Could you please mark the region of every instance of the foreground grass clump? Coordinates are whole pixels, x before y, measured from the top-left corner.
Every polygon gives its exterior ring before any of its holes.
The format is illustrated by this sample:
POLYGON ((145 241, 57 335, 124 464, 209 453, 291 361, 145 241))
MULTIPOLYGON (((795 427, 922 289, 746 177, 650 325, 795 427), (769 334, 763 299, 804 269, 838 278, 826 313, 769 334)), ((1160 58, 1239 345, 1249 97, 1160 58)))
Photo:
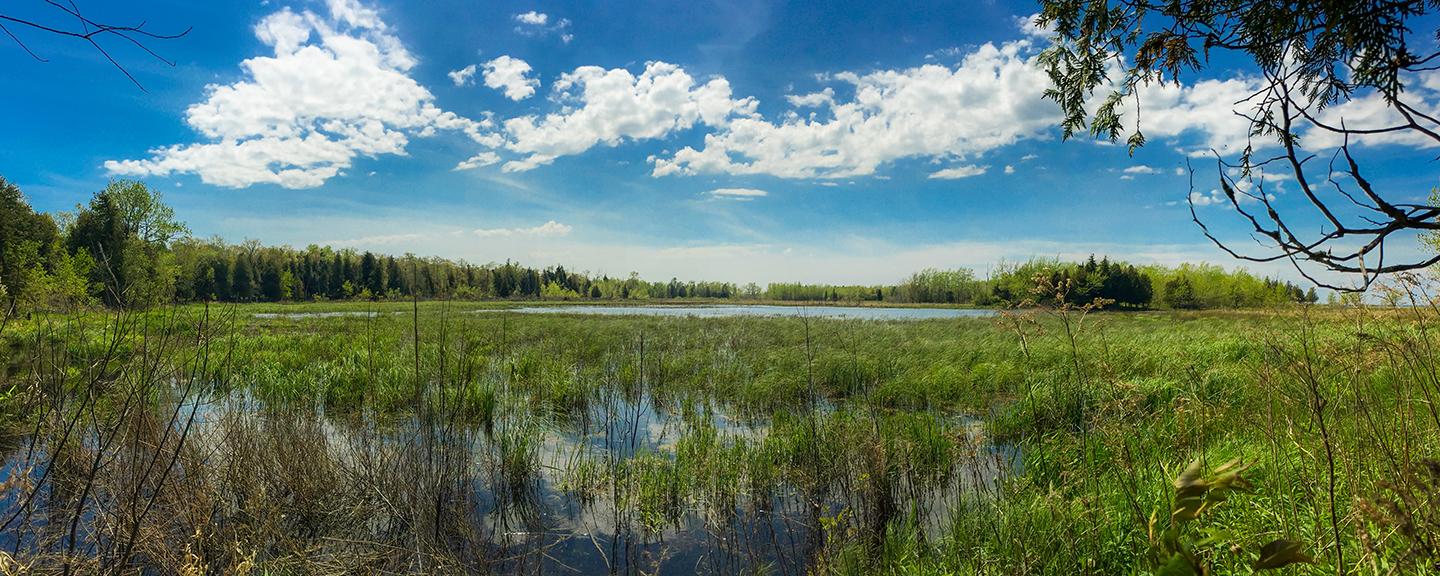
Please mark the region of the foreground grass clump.
POLYGON ((1242 573, 1279 567, 1294 574, 1424 573, 1436 560, 1439 413, 1433 310, 1289 308, 1247 313, 1113 313, 1073 306, 989 318, 886 322, 805 318, 707 318, 522 314, 435 301, 419 304, 179 307, 145 313, 76 315, 9 322, 0 336, 7 359, 0 395, 4 490, 0 492, 0 562, 34 571, 133 573, 445 573, 616 572, 1001 574, 1242 573))

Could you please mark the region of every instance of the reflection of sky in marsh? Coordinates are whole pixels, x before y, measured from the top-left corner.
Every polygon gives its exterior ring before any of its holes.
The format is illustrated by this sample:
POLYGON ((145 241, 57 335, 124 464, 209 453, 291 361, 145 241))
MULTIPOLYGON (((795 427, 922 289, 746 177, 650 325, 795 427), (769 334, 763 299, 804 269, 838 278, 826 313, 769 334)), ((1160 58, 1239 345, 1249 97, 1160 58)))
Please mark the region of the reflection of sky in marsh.
POLYGON ((473 310, 474 313, 512 312, 523 313, 555 313, 609 315, 630 315, 720 317, 760 316, 773 317, 798 317, 873 320, 913 320, 987 317, 995 314, 994 310, 981 309, 898 308, 825 306, 816 307, 757 305, 671 306, 660 305, 646 306, 578 306, 533 307, 503 310, 499 309, 473 310))
MULTIPOLYGON (((343 317, 351 316, 364 317, 375 317, 381 315, 381 312, 373 311, 336 311, 334 312, 281 313, 255 313, 251 315, 255 318, 262 319, 299 319, 320 318, 343 317)), ((391 313, 396 315, 405 313, 402 311, 395 311, 391 313)))
MULTIPOLYGON (((685 493, 683 511, 662 521, 659 532, 649 532, 638 517, 638 493, 626 494, 608 479, 582 503, 562 489, 568 470, 588 459, 613 474, 616 459, 675 458, 676 442, 699 427, 716 429, 718 445, 763 443, 770 431, 768 420, 750 420, 728 416, 721 406, 705 401, 658 401, 647 393, 629 397, 614 392, 592 400, 581 418, 506 409, 489 435, 474 427, 445 432, 468 457, 467 483, 477 525, 509 558, 494 567, 499 574, 525 570, 516 559, 541 553, 580 573, 651 571, 661 566, 691 565, 695 572, 736 573, 767 565, 791 572, 804 571, 806 545, 817 513, 796 488, 782 483, 767 494, 750 494, 739 486, 732 502, 706 502, 702 493, 685 493), (536 475, 517 496, 499 473, 499 435, 521 429, 535 442, 536 475)), ((261 434, 272 418, 282 427, 299 421, 324 437, 330 457, 339 465, 360 470, 380 450, 393 454, 416 451, 426 436, 414 415, 378 421, 373 412, 326 414, 323 405, 276 412, 246 391, 176 397, 182 421, 195 411, 193 438, 212 466, 223 467, 224 443, 240 426, 261 434)), ((921 512, 921 528, 932 537, 948 529, 949 513, 966 499, 993 497, 997 474, 1016 465, 1016 451, 984 443, 982 422, 951 414, 941 424, 976 448, 956 458, 954 474, 937 485, 913 486, 903 477, 893 487, 906 510, 921 512)), ((23 445, 8 444, 0 478, 25 468, 23 445)), ((834 494, 817 501, 822 516, 835 517, 849 505, 844 494, 834 494)), ((393 519, 381 510, 361 528, 379 535, 395 528, 393 519)), ((0 507, 11 508, 15 495, 0 496, 0 507)), ((839 409, 828 402, 821 412, 839 409)))

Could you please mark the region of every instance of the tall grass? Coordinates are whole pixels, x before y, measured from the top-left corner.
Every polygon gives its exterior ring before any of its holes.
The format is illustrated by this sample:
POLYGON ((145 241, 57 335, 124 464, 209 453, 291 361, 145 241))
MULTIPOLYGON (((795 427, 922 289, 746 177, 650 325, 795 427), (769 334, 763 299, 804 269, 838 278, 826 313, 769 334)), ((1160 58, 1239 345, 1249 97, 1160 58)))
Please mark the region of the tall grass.
POLYGON ((1152 570, 1157 541, 1178 501, 1176 481, 1193 461, 1207 471, 1238 456, 1256 464, 1243 473, 1254 489, 1213 505, 1194 526, 1224 534, 1196 548, 1195 561, 1214 574, 1248 572, 1277 537, 1300 543, 1312 561, 1284 568, 1298 574, 1421 573, 1436 560, 1440 373, 1434 369, 1436 311, 1413 284, 1417 306, 1397 310, 1300 307, 1241 313, 1114 313, 1068 307, 994 319, 878 322, 783 318, 610 317, 471 313, 451 303, 374 304, 351 316, 254 318, 254 306, 182 307, 147 313, 78 315, 9 322, 0 335, 7 358, 0 405, 8 435, 0 500, 0 562, 41 572, 172 573, 447 573, 588 572, 1103 574, 1152 570))

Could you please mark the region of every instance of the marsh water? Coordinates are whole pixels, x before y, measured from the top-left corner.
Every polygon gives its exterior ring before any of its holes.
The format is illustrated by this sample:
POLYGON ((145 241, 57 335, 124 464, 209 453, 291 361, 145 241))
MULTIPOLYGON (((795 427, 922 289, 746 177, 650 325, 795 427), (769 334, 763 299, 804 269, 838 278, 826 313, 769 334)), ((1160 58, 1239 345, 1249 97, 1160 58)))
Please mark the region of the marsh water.
POLYGON ((911 320, 984 317, 994 315, 994 309, 909 308, 827 306, 812 307, 808 306, 745 305, 673 306, 660 305, 642 306, 577 306, 532 307, 503 310, 476 310, 477 313, 510 312, 544 314, 646 315, 657 316, 732 317, 754 316, 830 318, 868 320, 911 320))
MULTIPOLYGON (((440 454, 461 464, 443 481, 458 482, 468 493, 454 495, 454 503, 483 544, 487 570, 493 573, 540 574, 732 573, 762 571, 785 574, 805 574, 826 541, 825 524, 842 526, 876 509, 864 483, 823 488, 776 482, 757 490, 737 473, 734 487, 666 484, 684 472, 675 468, 678 443, 708 433, 719 446, 763 446, 771 433, 771 421, 727 415, 711 405, 681 407, 650 396, 601 398, 581 413, 558 421, 524 416, 508 417, 488 427, 445 428, 410 417, 386 419, 363 413, 328 413, 321 404, 312 411, 278 413, 245 392, 182 399, 181 421, 194 411, 192 445, 210 456, 209 467, 232 468, 225 445, 238 437, 286 434, 279 427, 310 429, 321 453, 354 476, 374 474, 377 462, 415 460, 394 468, 423 476, 403 481, 432 482, 435 463, 422 456, 440 454), (512 473, 507 467, 517 454, 528 472, 512 473), (581 477, 588 472, 598 477, 588 485, 581 477)), ((913 528, 932 538, 945 533, 949 511, 964 501, 991 497, 997 475, 1018 460, 1013 449, 983 443, 978 422, 958 415, 941 415, 935 422, 974 448, 962 464, 933 479, 900 475, 882 498, 911 515, 913 528)), ((358 524, 344 530, 353 541, 380 541, 416 527, 395 510, 377 507, 348 521, 358 524)), ((32 451, 29 437, 6 441, 3 474, 40 473, 45 450, 32 451)), ((15 490, 0 497, 0 509, 15 509, 23 491, 15 490)), ((0 539, 0 548, 18 552, 22 543, 10 532, 0 539)))
MULTIPOLYGON (((868 320, 914 320, 982 317, 994 315, 996 311, 989 309, 925 308, 915 307, 791 306, 763 305, 663 305, 617 306, 574 305, 471 310, 470 313, 485 314, 510 313, 541 314, 554 314, 667 316, 713 318, 758 316, 763 317, 799 317, 868 320)), ((381 312, 367 311, 337 311, 332 312, 274 313, 254 313, 252 317, 263 319, 291 319, 380 316, 381 312)))
MULTIPOLYGON (((211 351, 216 361, 240 354, 231 377, 215 381, 171 379, 143 385, 156 404, 129 420, 106 414, 77 429, 76 443, 51 432, 0 441, 0 481, 9 482, 0 499, 0 550, 28 557, 64 558, 78 550, 109 550, 128 510, 145 510, 156 542, 217 531, 237 556, 207 560, 211 569, 302 554, 310 566, 388 566, 390 570, 428 572, 435 557, 461 563, 461 572, 515 574, 808 573, 825 551, 843 543, 883 539, 887 530, 905 530, 936 541, 950 530, 951 510, 995 499, 997 479, 1016 470, 1016 450, 988 442, 978 420, 952 408, 893 409, 867 402, 859 371, 851 399, 799 386, 807 370, 792 358, 767 381, 750 353, 775 351, 763 329, 800 326, 794 316, 833 322, 981 316, 990 311, 777 306, 631 307, 560 307, 511 310, 519 314, 624 314, 668 317, 609 320, 624 328, 603 352, 581 352, 601 335, 556 329, 593 323, 532 315, 533 333, 486 312, 455 310, 455 320, 475 323, 448 353, 443 335, 425 337, 438 349, 377 348, 369 335, 358 348, 341 347, 333 330, 360 329, 403 337, 418 326, 393 311, 255 315, 254 338, 211 351), (726 383, 762 381, 781 387, 749 400, 728 397, 712 388, 726 383), (180 460, 163 504, 148 472, 180 460), (299 341, 271 336, 289 320, 307 320, 299 330, 316 349, 299 350, 299 341), (464 364, 475 345, 474 375, 447 381, 445 362, 464 364), (343 370, 351 370, 362 396, 346 396, 343 370), (107 486, 75 505, 74 490, 107 486), (392 371, 377 370, 374 355, 387 352, 392 371), (381 395, 402 398, 399 403, 382 404, 381 395)), ((66 405, 58 404, 56 430, 68 434, 66 405)), ((81 398, 75 422, 98 417, 81 398)), ((89 558, 103 566, 111 551, 89 558)))

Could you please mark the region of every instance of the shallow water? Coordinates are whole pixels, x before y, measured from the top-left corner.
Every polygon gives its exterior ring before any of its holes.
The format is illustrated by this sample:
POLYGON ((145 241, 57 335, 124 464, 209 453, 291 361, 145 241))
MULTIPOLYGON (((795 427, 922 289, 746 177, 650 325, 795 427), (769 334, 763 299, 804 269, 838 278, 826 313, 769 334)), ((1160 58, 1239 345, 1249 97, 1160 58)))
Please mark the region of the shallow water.
MULTIPOLYGON (((375 311, 337 311, 335 312, 286 313, 255 313, 251 315, 255 318, 270 319, 294 319, 321 318, 355 316, 364 317, 366 316, 373 317, 381 315, 381 312, 375 311)), ((405 312, 397 311, 392 314, 402 314, 405 312)))
POLYGON ((900 308, 829 306, 722 305, 684 306, 651 305, 647 306, 577 306, 532 307, 513 309, 488 309, 470 311, 474 313, 494 313, 498 312, 575 314, 722 317, 758 316, 777 317, 788 316, 801 317, 873 320, 912 320, 987 317, 996 314, 992 309, 900 308))
MULTIPOLYGON (((195 413, 193 441, 216 470, 226 466, 223 445, 237 433, 268 435, 266 421, 313 430, 323 438, 333 462, 357 476, 377 473, 373 463, 434 450, 457 455, 467 463, 457 478, 467 487, 455 502, 484 541, 493 573, 640 573, 669 572, 729 574, 767 569, 782 574, 804 574, 825 540, 821 519, 842 519, 864 503, 854 498, 858 487, 809 493, 783 482, 760 492, 737 489, 729 501, 709 502, 704 491, 686 491, 681 509, 647 515, 640 486, 648 481, 640 460, 663 463, 675 459, 678 439, 701 428, 714 430, 722 444, 763 442, 771 433, 771 421, 732 417, 715 403, 660 401, 644 392, 631 397, 612 390, 593 398, 586 409, 560 419, 546 413, 508 413, 495 421, 493 431, 423 422, 413 415, 378 421, 373 413, 326 413, 323 405, 274 411, 246 391, 219 395, 180 396, 181 420, 195 413), (536 473, 518 486, 498 472, 506 433, 529 437, 536 473), (564 488, 567 472, 576 462, 589 460, 612 476, 583 497, 564 488)), ((941 417, 942 425, 977 442, 977 451, 957 462, 955 472, 937 485, 911 486, 909 478, 898 478, 892 490, 929 537, 944 534, 952 507, 991 491, 997 475, 1014 464, 1015 451, 982 443, 978 421, 957 414, 941 417)), ((353 538, 379 541, 413 528, 379 509, 364 517, 353 538)), ((5 446, 3 470, 7 476, 22 468, 38 475, 47 464, 44 453, 27 458, 20 446, 5 446)), ((0 496, 0 509, 14 511, 17 500, 0 496)), ((0 534, 0 545, 15 547, 14 534, 0 534)), ((412 471, 423 474, 427 465, 416 459, 412 471)), ((828 403, 817 410, 825 414, 839 408, 828 403)))

